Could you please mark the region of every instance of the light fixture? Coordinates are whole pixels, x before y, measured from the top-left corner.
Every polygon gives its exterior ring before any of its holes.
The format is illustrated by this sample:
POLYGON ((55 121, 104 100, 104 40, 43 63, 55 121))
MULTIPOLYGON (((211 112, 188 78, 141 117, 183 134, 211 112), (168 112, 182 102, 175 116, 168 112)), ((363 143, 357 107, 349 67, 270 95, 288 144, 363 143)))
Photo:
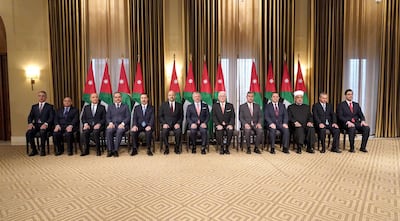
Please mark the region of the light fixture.
POLYGON ((26 67, 25 71, 26 77, 29 81, 30 80, 32 92, 34 90, 33 85, 34 87, 35 81, 36 80, 38 80, 40 75, 40 68, 38 66, 34 66, 33 65, 26 67))

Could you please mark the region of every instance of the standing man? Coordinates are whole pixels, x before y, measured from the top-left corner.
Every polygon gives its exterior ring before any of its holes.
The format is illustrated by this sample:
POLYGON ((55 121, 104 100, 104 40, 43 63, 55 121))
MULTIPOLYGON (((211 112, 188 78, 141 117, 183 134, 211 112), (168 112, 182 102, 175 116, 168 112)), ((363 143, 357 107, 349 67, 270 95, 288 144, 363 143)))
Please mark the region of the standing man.
POLYGON ((181 145, 181 141, 183 114, 183 106, 175 100, 175 91, 168 91, 168 101, 161 104, 159 114, 159 120, 162 127, 161 136, 163 140, 165 147, 164 155, 169 155, 169 149, 168 136, 170 131, 174 131, 175 141, 175 146, 174 151, 177 155, 181 153, 180 147, 181 145))
POLYGON ((275 155, 275 145, 276 131, 279 130, 281 134, 281 141, 283 148, 283 153, 289 154, 289 135, 288 118, 288 114, 284 104, 279 102, 280 98, 278 92, 273 92, 271 98, 272 102, 268 103, 265 107, 265 116, 266 126, 268 126, 270 146, 271 144, 270 153, 275 155))
POLYGON ((146 141, 147 149, 147 155, 154 156, 151 150, 152 136, 154 128, 154 109, 152 105, 148 104, 148 95, 143 92, 140 97, 141 104, 135 107, 132 119, 132 126, 131 131, 133 139, 133 146, 131 156, 137 155, 138 141, 138 137, 141 132, 145 132, 146 141))
POLYGON ((34 139, 36 134, 40 131, 40 141, 41 139, 40 146, 41 144, 40 152, 40 156, 46 156, 45 148, 45 144, 48 137, 48 132, 50 132, 53 125, 54 117, 54 112, 53 105, 47 103, 46 101, 47 97, 47 93, 44 91, 38 91, 38 103, 31 106, 31 110, 28 116, 28 126, 26 134, 26 138, 29 142, 32 150, 29 156, 33 156, 38 154, 38 153, 34 139))
POLYGON ((218 102, 213 104, 212 109, 213 117, 213 121, 216 126, 216 134, 217 144, 221 147, 220 154, 230 154, 229 149, 230 144, 232 139, 235 122, 235 113, 234 108, 232 104, 226 102, 227 97, 225 91, 220 91, 218 94, 218 102), (227 141, 225 144, 223 141, 224 132, 226 133, 227 141))
POLYGON ((82 119, 84 139, 85 146, 82 151, 81 156, 85 156, 89 154, 90 144, 90 137, 92 133, 95 142, 97 151, 96 155, 99 156, 101 155, 100 146, 100 131, 104 130, 104 126, 106 118, 106 111, 104 106, 99 103, 99 99, 97 93, 92 93, 90 96, 91 104, 85 106, 83 110, 82 119))
POLYGON ((190 139, 191 143, 192 153, 196 153, 196 140, 197 132, 200 131, 202 142, 201 150, 201 154, 206 154, 207 134, 208 131, 207 126, 210 116, 209 110, 207 104, 201 101, 201 94, 198 92, 193 92, 192 96, 194 103, 190 104, 187 109, 186 117, 190 131, 190 139))
POLYGON ((241 124, 241 129, 244 130, 244 134, 246 142, 247 148, 247 154, 251 154, 250 145, 250 137, 252 130, 256 136, 255 143, 254 152, 258 154, 262 154, 258 148, 263 139, 263 129, 262 125, 263 121, 263 115, 259 104, 254 103, 254 92, 248 92, 246 98, 247 98, 247 102, 239 106, 239 117, 241 124))
POLYGON ((53 133, 54 143, 57 148, 56 156, 63 154, 64 150, 64 142, 63 137, 65 137, 67 143, 67 147, 68 155, 73 155, 72 145, 73 139, 73 133, 77 131, 79 126, 79 118, 78 109, 72 106, 72 99, 69 97, 65 97, 63 100, 63 107, 59 109, 56 113, 54 118, 55 126, 53 133))
POLYGON ((129 127, 130 121, 130 114, 129 110, 128 105, 121 103, 122 99, 121 93, 115 92, 113 97, 114 101, 114 104, 108 106, 106 117, 106 136, 108 153, 107 154, 107 158, 112 156, 117 157, 119 156, 118 152, 122 137, 129 127), (113 140, 115 135, 115 141, 113 140))
POLYGON ((345 91, 345 101, 341 102, 338 107, 337 112, 341 127, 345 129, 349 135, 350 147, 350 152, 355 153, 354 146, 354 141, 356 130, 360 131, 362 134, 362 140, 361 144, 360 151, 364 152, 368 152, 366 148, 367 142, 369 137, 370 129, 369 125, 365 121, 365 117, 363 113, 359 104, 353 101, 353 92, 350 88, 345 91))
POLYGON ((313 121, 312 116, 309 105, 303 104, 303 99, 304 91, 295 91, 294 94, 295 100, 294 104, 289 105, 288 110, 288 118, 292 128, 294 132, 294 139, 297 146, 297 153, 301 155, 303 145, 306 143, 307 145, 307 153, 313 153, 315 152, 313 147, 316 140, 315 137, 315 131, 313 125, 313 121))
POLYGON ((326 134, 326 130, 329 130, 333 136, 333 139, 331 151, 333 152, 340 153, 339 146, 339 138, 340 132, 339 127, 337 123, 337 118, 332 105, 328 101, 328 97, 327 93, 322 92, 319 96, 319 102, 314 104, 312 109, 314 122, 314 125, 318 134, 319 139, 321 142, 322 148, 320 152, 325 154, 326 149, 325 140, 326 134))

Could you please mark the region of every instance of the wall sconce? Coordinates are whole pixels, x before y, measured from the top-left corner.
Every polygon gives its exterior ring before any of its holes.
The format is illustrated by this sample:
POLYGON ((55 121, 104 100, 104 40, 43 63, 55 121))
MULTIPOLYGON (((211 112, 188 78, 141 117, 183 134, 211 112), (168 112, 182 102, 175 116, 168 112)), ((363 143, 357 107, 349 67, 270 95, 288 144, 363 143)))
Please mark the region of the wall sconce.
POLYGON ((35 84, 35 80, 38 80, 40 75, 40 70, 38 66, 28 66, 25 70, 26 77, 29 81, 30 80, 32 91, 34 90, 33 85, 35 84))

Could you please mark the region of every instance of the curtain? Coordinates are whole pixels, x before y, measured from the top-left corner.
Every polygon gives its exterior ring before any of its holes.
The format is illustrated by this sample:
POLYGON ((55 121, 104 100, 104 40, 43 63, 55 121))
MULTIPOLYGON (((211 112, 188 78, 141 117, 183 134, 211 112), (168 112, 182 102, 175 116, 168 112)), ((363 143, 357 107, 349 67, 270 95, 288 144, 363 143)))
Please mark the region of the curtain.
POLYGON ((343 92, 342 88, 343 68, 343 21, 344 7, 343 0, 329 0, 323 1, 315 0, 311 0, 311 14, 313 15, 311 23, 313 33, 311 47, 314 49, 312 62, 313 68, 310 75, 311 83, 308 88, 309 92, 310 103, 316 102, 312 100, 318 97, 319 93, 324 91, 329 94, 330 102, 336 107, 341 100, 343 92))
MULTIPOLYGON (((1 86, 0 93, 0 121, 2 125, 0 128, 0 140, 10 140, 11 138, 11 129, 10 108, 9 88, 8 79, 7 53, 0 53, 0 81, 1 79, 0 86, 1 86)), ((2 22, 1 19, 0 22, 2 22)))
POLYGON ((218 57, 221 51, 220 47, 218 26, 219 22, 218 0, 211 0, 189 1, 185 0, 184 3, 185 36, 186 54, 186 61, 190 61, 190 56, 192 56, 193 72, 194 70, 196 84, 199 91, 201 83, 204 58, 206 61, 210 79, 211 82, 214 82, 218 61, 218 57))
POLYGON ((353 97, 354 101, 359 102, 366 118, 367 123, 371 126, 371 134, 375 134, 375 126, 377 101, 378 81, 380 70, 380 45, 379 43, 381 28, 380 12, 381 4, 375 1, 353 0, 344 0, 344 7, 345 11, 344 16, 343 63, 343 87, 342 96, 345 95, 343 91, 350 87, 353 91, 353 97))
POLYGON ((376 137, 400 137, 400 77, 400 63, 399 65, 400 57, 400 1, 396 0, 384 0, 381 2, 382 6, 382 21, 381 25, 382 29, 380 42, 381 48, 380 54, 381 54, 380 62, 381 62, 379 82, 378 83, 378 103, 376 115, 377 120, 376 123, 376 137))
POLYGON ((81 14, 83 3, 79 0, 70 1, 68 0, 49 0, 48 2, 50 33, 51 62, 54 95, 54 103, 56 108, 62 107, 63 103, 62 103, 64 96, 71 96, 75 106, 79 107, 82 94, 83 77, 86 72, 86 67, 85 63, 86 57, 85 42, 82 23, 83 19, 81 14))
MULTIPOLYGON (((145 89, 149 96, 150 103, 155 107, 156 124, 156 134, 159 135, 158 108, 166 98, 164 91, 165 86, 164 85, 165 80, 164 77, 164 45, 163 40, 164 36, 163 25, 163 1, 153 0, 129 0, 129 18, 130 24, 129 29, 131 48, 130 52, 134 65, 131 67, 135 67, 140 56, 141 65, 143 74, 143 78, 145 89)), ((135 72, 136 68, 131 68, 132 72, 135 72)))

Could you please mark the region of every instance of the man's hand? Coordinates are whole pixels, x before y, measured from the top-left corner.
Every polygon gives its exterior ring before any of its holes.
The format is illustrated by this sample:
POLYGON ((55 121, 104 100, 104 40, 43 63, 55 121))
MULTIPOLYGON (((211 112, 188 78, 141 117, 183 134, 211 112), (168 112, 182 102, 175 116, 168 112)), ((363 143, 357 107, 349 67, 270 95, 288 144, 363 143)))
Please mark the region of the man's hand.
POLYGON ((260 129, 261 127, 262 129, 262 125, 259 123, 257 123, 256 126, 256 128, 260 129))
MULTIPOLYGON (((66 132, 72 132, 73 126, 72 125, 68 125, 66 128, 66 132)), ((60 127, 60 129, 61 129, 61 128, 60 127)))
POLYGON ((294 123, 295 127, 301 127, 302 125, 298 122, 297 121, 294 123))
POLYGON ((110 129, 115 128, 115 125, 111 122, 110 122, 107 127, 107 129, 110 129))
POLYGON ((232 130, 233 130, 233 126, 232 125, 228 125, 227 128, 227 129, 232 130))
POLYGON ((85 123, 83 127, 83 131, 84 130, 90 129, 90 127, 88 123, 85 123))
POLYGON ((180 125, 179 124, 175 124, 174 127, 175 129, 179 129, 180 127, 180 125))
POLYGON ((288 128, 288 124, 283 124, 282 127, 284 128, 288 128))
POLYGON ((193 123, 191 125, 191 129, 197 129, 197 124, 193 123))
POLYGON ((133 126, 131 129, 132 132, 137 132, 138 131, 138 127, 137 126, 133 126))
POLYGON ((307 127, 313 127, 313 123, 312 122, 308 122, 307 125, 307 127))
POLYGON ((170 128, 169 127, 169 125, 167 124, 163 124, 163 128, 166 129, 170 128))
POLYGON ((272 122, 269 126, 270 128, 275 129, 276 129, 276 125, 273 123, 272 122))
POLYGON ((320 123, 319 126, 319 128, 325 128, 325 125, 322 123, 320 123))
POLYGON ((217 125, 216 128, 218 130, 222 130, 223 128, 223 126, 221 125, 217 125))
POLYGON ((28 130, 34 129, 35 128, 33 124, 31 123, 29 123, 28 126, 28 130))
POLYGON ((347 121, 346 125, 350 128, 355 127, 355 124, 351 123, 353 122, 347 121))
POLYGON ((361 126, 368 126, 368 125, 365 121, 361 121, 361 126))
POLYGON ((54 129, 54 132, 57 132, 61 130, 61 129, 60 125, 56 125, 54 129))
POLYGON ((334 128, 339 128, 339 126, 335 123, 333 123, 332 126, 334 128))
POLYGON ((48 125, 46 124, 42 124, 40 128, 40 129, 44 130, 48 128, 48 125))
POLYGON ((145 131, 150 131, 152 129, 151 126, 146 126, 145 129, 145 131))
POLYGON ((205 123, 201 123, 200 127, 203 128, 207 128, 207 125, 205 123))
POLYGON ((97 123, 99 124, 97 124, 92 128, 95 129, 100 129, 101 125, 102 124, 97 123))
POLYGON ((251 126, 250 125, 246 123, 245 125, 245 129, 251 129, 251 126))

